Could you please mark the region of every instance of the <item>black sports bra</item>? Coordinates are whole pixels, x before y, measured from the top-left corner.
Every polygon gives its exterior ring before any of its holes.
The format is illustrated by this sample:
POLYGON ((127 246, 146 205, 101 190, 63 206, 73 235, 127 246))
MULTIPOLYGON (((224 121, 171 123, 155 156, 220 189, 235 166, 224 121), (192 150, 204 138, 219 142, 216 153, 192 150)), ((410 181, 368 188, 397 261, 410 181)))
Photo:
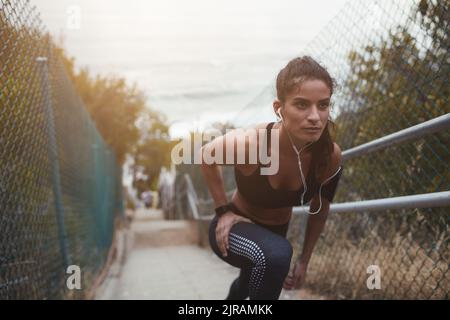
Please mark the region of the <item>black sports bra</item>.
MULTIPOLYGON (((261 207, 274 208, 289 207, 301 205, 301 196, 304 191, 304 186, 297 190, 278 189, 274 189, 271 185, 268 179, 268 175, 261 175, 259 166, 251 175, 243 175, 235 166, 234 170, 237 188, 246 200, 255 205, 261 207)), ((341 166, 338 173, 325 185, 321 188, 321 196, 326 198, 331 202, 334 197, 338 182, 342 173, 343 166, 341 166)), ((306 178, 307 191, 304 197, 304 204, 308 203, 319 190, 320 185, 313 177, 312 170, 310 169, 306 178)), ((271 130, 275 122, 270 122, 266 128, 267 133, 264 137, 268 146, 270 145, 271 130)))

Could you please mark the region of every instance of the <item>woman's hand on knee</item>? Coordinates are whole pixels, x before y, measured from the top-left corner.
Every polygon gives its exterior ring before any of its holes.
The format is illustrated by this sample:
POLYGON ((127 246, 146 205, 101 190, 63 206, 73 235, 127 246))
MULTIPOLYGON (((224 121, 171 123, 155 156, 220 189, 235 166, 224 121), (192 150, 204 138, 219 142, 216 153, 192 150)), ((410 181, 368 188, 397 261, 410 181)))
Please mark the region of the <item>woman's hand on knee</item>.
POLYGON ((239 222, 246 222, 253 223, 251 220, 241 216, 229 211, 222 215, 218 220, 216 230, 216 239, 219 249, 224 257, 228 256, 227 255, 227 251, 229 248, 229 233, 233 225, 239 222))

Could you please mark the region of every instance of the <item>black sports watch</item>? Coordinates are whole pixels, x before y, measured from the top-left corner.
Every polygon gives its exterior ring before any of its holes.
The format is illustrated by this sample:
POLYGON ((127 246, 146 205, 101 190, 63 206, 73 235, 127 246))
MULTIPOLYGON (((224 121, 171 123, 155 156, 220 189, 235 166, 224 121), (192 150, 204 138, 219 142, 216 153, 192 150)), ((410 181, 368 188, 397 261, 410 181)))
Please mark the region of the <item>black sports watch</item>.
POLYGON ((216 215, 220 217, 222 215, 229 211, 231 211, 231 206, 228 204, 220 206, 216 208, 215 209, 216 215))

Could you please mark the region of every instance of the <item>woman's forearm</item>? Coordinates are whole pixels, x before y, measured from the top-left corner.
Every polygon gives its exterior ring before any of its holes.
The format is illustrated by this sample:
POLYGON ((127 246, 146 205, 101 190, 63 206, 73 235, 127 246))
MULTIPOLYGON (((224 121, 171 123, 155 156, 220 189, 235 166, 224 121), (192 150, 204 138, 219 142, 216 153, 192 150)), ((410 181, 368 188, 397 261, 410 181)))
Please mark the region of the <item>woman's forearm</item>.
POLYGON ((314 248, 317 241, 320 235, 323 230, 328 214, 329 208, 325 208, 319 213, 315 215, 308 215, 307 225, 305 235, 302 252, 300 259, 300 263, 308 264, 314 248))
POLYGON ((202 174, 209 191, 214 201, 216 207, 224 205, 228 202, 226 194, 224 187, 224 182, 223 177, 222 170, 220 166, 215 164, 205 164, 202 160, 201 168, 202 174))

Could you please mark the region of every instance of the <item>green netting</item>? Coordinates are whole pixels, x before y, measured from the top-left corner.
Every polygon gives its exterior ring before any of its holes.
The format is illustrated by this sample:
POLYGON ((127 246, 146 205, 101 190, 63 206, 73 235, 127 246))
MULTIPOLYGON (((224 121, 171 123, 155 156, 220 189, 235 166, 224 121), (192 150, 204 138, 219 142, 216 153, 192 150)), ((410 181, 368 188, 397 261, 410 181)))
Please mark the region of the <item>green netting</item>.
POLYGON ((0 1, 0 262, 0 299, 52 299, 85 297, 104 263, 112 241, 115 217, 123 214, 121 178, 121 169, 117 164, 114 154, 104 142, 69 79, 48 38, 44 36, 43 27, 36 11, 27 1, 0 1), (66 269, 69 264, 81 267, 81 290, 68 290, 66 284, 66 269))

